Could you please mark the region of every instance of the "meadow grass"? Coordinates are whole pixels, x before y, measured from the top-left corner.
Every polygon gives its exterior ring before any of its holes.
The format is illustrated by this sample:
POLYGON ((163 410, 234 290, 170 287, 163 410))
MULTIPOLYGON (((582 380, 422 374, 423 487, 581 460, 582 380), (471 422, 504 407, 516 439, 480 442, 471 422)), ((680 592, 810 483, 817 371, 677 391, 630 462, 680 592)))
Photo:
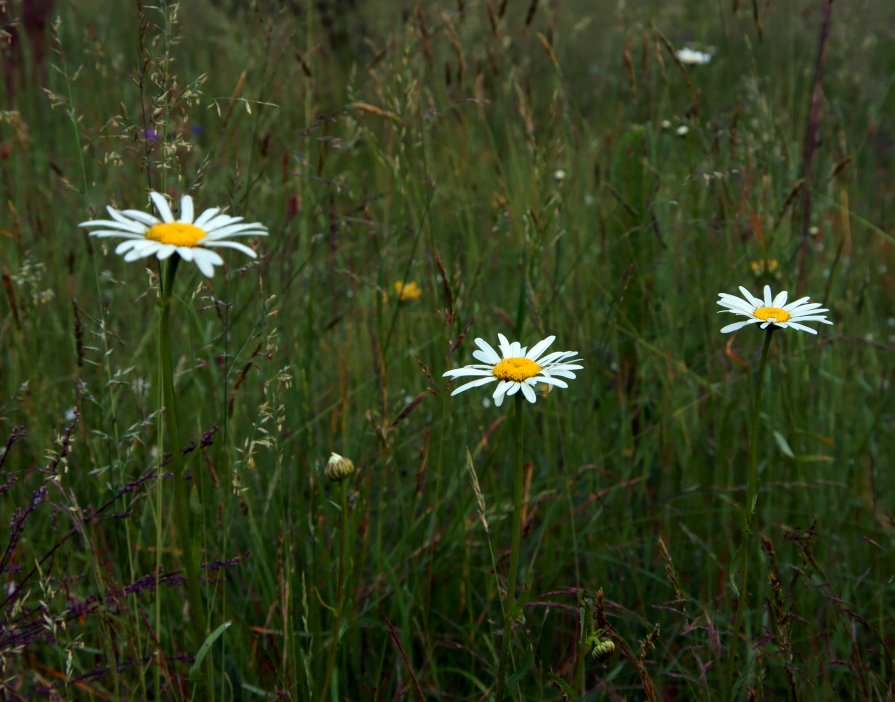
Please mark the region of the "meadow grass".
POLYGON ((0 687, 3 699, 494 700, 503 643, 509 641, 508 700, 893 699, 893 358, 892 195, 895 9, 882 2, 514 2, 485 0, 403 3, 190 1, 179 5, 58 1, 43 38, 17 27, 0 119, 0 363, 0 517, 9 529, 0 540, 0 687), (180 446, 168 446, 159 371, 157 260, 127 263, 76 225, 113 207, 149 210, 149 189, 232 211, 269 227, 255 262, 233 252, 211 280, 184 262, 174 283, 171 340, 180 446), (584 359, 577 379, 523 407, 519 615, 505 618, 517 449, 512 402, 494 408, 487 386, 454 396, 443 371, 471 363, 474 337, 495 343, 498 331, 529 346, 549 335, 584 359), (764 336, 755 326, 722 336, 716 294, 765 284, 825 303, 836 326, 774 333, 757 418, 749 410, 764 336), (175 525, 173 453, 187 475, 188 545, 175 525), (755 539, 743 540, 752 430, 757 433, 755 539), (341 483, 323 475, 332 451, 352 459, 357 471, 341 483), (200 614, 188 594, 184 548, 200 562, 200 614), (684 45, 713 52, 708 65, 683 65, 673 53, 684 45), (395 281, 414 281, 422 294, 402 300, 395 281))

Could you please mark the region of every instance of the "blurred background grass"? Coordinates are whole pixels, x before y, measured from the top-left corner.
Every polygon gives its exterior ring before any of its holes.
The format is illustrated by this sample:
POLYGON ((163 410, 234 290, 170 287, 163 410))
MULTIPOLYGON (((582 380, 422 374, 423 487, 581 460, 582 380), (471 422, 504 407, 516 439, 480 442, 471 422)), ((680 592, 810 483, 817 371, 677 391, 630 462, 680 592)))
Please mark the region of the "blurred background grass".
POLYGON ((187 676, 193 660, 174 538, 168 481, 134 482, 158 466, 154 264, 127 264, 75 226, 106 206, 145 208, 147 189, 194 196, 200 208, 223 205, 271 228, 258 263, 234 256, 212 281, 183 266, 179 279, 174 341, 181 436, 203 446, 189 454, 194 528, 206 568, 208 630, 232 622, 207 651, 221 699, 488 699, 503 631, 497 586, 506 576, 513 446, 507 412, 476 390, 451 398, 442 371, 471 361, 471 337, 495 341, 498 330, 528 345, 556 333, 556 349, 578 349, 586 367, 568 389, 548 394, 526 413, 526 518, 522 560, 527 606, 513 636, 518 699, 887 699, 892 691, 893 441, 892 177, 895 7, 869 0, 848 3, 548 2, 195 2, 155 5, 56 1, 29 31, 14 2, 7 10, 5 107, 0 114, 0 249, 2 253, 0 430, 13 437, 3 455, 0 512, 10 527, 2 570, 6 595, 0 639, 4 692, 9 698, 202 699, 187 676), (825 302, 835 323, 815 337, 793 332, 775 334, 761 423, 759 531, 744 632, 732 632, 736 595, 729 582, 745 495, 749 386, 762 339, 753 329, 722 337, 716 294, 765 283, 825 302), (340 528, 348 529, 347 601, 328 689, 323 689, 333 632, 340 528), (347 521, 339 526, 339 491, 320 472, 331 450, 351 457, 360 470, 349 486, 347 521), (585 644, 592 616, 616 645, 616 656, 596 661, 585 644), (683 66, 672 52, 686 46, 713 52, 710 65, 683 66), (742 634, 752 646, 731 690, 723 673, 730 656, 743 656, 742 634), (415 280, 423 295, 401 302, 393 285, 415 280), (482 488, 484 530, 465 452, 482 488))

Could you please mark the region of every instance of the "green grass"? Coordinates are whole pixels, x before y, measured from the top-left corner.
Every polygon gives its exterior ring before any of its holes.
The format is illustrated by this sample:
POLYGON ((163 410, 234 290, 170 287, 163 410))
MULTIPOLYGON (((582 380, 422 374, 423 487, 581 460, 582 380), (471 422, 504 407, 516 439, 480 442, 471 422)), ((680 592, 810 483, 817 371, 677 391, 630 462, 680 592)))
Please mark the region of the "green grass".
POLYGON ((0 339, 0 434, 12 437, 0 458, 0 575, 0 683, 3 699, 493 699, 505 628, 499 590, 507 582, 515 452, 511 401, 495 409, 480 388, 452 397, 443 371, 470 363, 475 336, 495 344, 498 331, 529 346, 550 333, 584 360, 577 379, 524 408, 525 506, 519 577, 524 614, 511 633, 510 697, 522 700, 892 699, 893 687, 893 347, 892 159, 895 58, 889 34, 895 14, 885 3, 860 0, 832 8, 816 123, 810 112, 824 3, 746 3, 545 3, 499 2, 365 3, 335 12, 328 32, 317 5, 194 1, 178 8, 61 1, 39 66, 40 40, 20 30, 25 56, 0 118, 0 339), (270 228, 257 263, 233 251, 210 281, 184 262, 175 281, 172 340, 180 440, 188 447, 190 544, 204 564, 205 645, 195 639, 174 515, 174 478, 156 479, 166 442, 158 373, 157 262, 127 263, 76 225, 113 207, 148 209, 147 190, 193 195, 199 209, 220 205, 270 228), (742 628, 735 632, 742 518, 749 462, 750 389, 763 341, 755 327, 722 336, 716 294, 766 283, 825 303, 835 324, 814 336, 789 330, 774 334, 758 426, 759 491, 742 628), (347 484, 326 481, 322 470, 332 450, 351 458, 359 470, 347 484), (715 48, 709 66, 681 67, 669 50, 687 45, 715 48), (399 303, 394 281, 417 281, 422 297, 399 303), (614 656, 591 657, 594 642, 612 641, 614 656), (806 175, 806 137, 814 129, 818 142, 806 175), (755 274, 751 262, 772 259, 777 270, 755 274), (345 577, 342 612, 335 630, 340 573, 345 577))

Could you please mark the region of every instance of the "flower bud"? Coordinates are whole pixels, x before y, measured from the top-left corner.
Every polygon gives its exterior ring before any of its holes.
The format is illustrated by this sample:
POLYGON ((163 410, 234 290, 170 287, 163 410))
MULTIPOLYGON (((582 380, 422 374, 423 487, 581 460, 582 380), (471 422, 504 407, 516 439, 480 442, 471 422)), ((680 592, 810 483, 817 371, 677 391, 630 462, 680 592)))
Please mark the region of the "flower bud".
POLYGON ((354 474, 355 470, 354 464, 351 460, 333 452, 330 457, 324 470, 324 474, 329 480, 337 482, 350 477, 354 474))

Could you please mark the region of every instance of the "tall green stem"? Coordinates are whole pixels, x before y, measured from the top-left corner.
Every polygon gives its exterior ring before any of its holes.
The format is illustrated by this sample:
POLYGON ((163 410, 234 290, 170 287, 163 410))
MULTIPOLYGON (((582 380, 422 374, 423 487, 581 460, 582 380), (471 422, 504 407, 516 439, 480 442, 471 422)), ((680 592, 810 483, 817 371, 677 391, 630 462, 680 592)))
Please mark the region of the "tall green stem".
MULTIPOLYGON (((774 325, 770 325, 766 331, 754 387, 751 407, 750 424, 749 469, 747 480, 747 496, 744 510, 743 535, 740 550, 740 555, 742 562, 740 591, 737 603, 733 633, 734 637, 738 636, 742 621, 744 604, 748 591, 748 579, 751 544, 754 527, 755 508, 757 501, 758 480, 757 469, 757 446, 760 427, 760 406, 764 382, 763 382, 774 325)), ((735 655, 730 654, 728 664, 728 690, 732 691, 735 655)), ((749 651, 749 641, 745 638, 745 648, 744 663, 748 663, 749 651)))
POLYGON ((764 384, 763 380, 767 363, 767 359, 773 331, 775 327, 771 324, 766 331, 758 370, 755 382, 751 415, 749 462, 749 471, 747 489, 747 509, 746 513, 747 521, 751 528, 754 520, 755 508, 757 497, 757 443, 760 426, 760 412, 761 400, 764 384))
POLYGON ((496 699, 500 702, 505 696, 507 666, 512 636, 512 625, 517 613, 516 586, 522 528, 524 467, 524 452, 523 413, 524 397, 520 391, 516 396, 514 423, 515 446, 514 501, 512 521, 512 537, 508 575, 507 600, 504 612, 504 628, 501 655, 498 672, 497 692, 496 699))
POLYGON ((163 398, 166 436, 163 446, 171 455, 169 467, 173 474, 175 527, 178 544, 183 554, 187 580, 191 620, 193 625, 195 650, 203 643, 206 632, 205 614, 201 594, 199 576, 194 557, 187 505, 188 497, 184 473, 184 464, 179 433, 173 375, 170 324, 171 309, 173 305, 173 284, 179 258, 175 255, 164 264, 161 282, 161 296, 159 302, 159 351, 160 369, 163 398))
POLYGON ((339 559, 337 567, 337 595, 332 638, 320 695, 319 702, 324 702, 326 697, 335 664, 338 647, 341 624, 341 617, 344 604, 345 594, 347 543, 348 522, 347 517, 347 504, 348 480, 342 480, 340 486, 341 490, 340 513, 340 534, 339 559))

